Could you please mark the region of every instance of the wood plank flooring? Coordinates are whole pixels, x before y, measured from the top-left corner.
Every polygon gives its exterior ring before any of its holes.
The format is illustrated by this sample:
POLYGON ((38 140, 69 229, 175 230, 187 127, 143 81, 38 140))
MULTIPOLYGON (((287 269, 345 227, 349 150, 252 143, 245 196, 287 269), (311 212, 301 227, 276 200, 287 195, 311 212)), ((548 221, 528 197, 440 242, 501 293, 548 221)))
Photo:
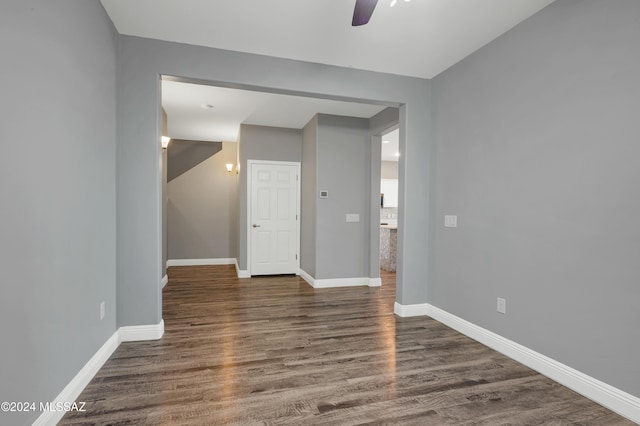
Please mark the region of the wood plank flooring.
POLYGON ((634 424, 541 375, 427 317, 401 318, 394 316, 395 274, 383 272, 383 288, 357 287, 315 290, 297 276, 236 279, 234 266, 171 267, 163 296, 164 337, 158 341, 122 343, 77 400, 87 402, 86 412, 69 412, 59 425, 279 425, 571 425, 630 425, 634 424))

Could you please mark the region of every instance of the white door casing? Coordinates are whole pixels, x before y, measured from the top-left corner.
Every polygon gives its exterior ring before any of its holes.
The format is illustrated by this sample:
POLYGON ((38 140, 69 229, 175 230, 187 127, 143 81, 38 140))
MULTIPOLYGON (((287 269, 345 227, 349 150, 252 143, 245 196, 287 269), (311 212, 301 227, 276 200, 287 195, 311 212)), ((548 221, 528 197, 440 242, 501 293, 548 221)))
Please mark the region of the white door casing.
POLYGON ((248 160, 248 240, 249 274, 256 275, 295 274, 299 272, 299 237, 300 163, 248 160))

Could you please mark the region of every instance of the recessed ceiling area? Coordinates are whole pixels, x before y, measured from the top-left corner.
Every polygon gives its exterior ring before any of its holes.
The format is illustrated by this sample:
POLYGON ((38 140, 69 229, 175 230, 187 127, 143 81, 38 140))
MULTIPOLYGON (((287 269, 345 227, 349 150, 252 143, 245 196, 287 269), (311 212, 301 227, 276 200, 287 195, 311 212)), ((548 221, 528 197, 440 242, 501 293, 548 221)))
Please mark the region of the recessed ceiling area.
POLYGON ((100 0, 120 34, 144 37, 318 63, 424 78, 432 78, 554 1, 552 0, 414 0, 410 2, 398 1, 394 7, 390 7, 391 0, 380 0, 368 24, 360 27, 351 27, 355 0, 240 0, 230 1, 188 0, 100 0))
POLYGON ((363 118, 370 118, 385 108, 384 106, 269 93, 172 81, 164 79, 162 83, 162 106, 167 114, 168 136, 175 139, 211 141, 236 141, 240 124, 246 124, 299 129, 303 128, 315 114, 321 113, 363 118))

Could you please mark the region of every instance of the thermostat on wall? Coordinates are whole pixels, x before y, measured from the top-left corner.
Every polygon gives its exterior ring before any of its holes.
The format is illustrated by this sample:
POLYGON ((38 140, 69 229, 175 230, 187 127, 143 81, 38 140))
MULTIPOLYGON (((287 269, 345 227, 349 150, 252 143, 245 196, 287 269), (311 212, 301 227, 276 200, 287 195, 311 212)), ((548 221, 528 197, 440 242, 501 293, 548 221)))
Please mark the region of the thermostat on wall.
POLYGON ((319 195, 320 198, 328 198, 328 191, 326 190, 320 190, 319 195))

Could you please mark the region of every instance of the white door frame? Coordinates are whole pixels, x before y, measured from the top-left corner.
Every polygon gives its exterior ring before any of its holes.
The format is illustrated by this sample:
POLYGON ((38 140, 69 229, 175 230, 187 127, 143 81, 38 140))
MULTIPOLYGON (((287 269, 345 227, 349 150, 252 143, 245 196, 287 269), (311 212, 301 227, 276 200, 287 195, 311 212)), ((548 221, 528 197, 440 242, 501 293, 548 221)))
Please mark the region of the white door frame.
POLYGON ((301 162, 260 160, 255 160, 247 159, 247 218, 246 222, 247 226, 247 271, 249 276, 251 276, 251 259, 252 254, 251 237, 252 233, 251 208, 252 188, 251 184, 252 168, 254 164, 259 165, 285 165, 296 166, 296 172, 297 176, 296 183, 296 231, 297 235, 296 242, 296 275, 298 275, 300 270, 300 240, 301 236, 300 231, 301 216, 300 218, 301 204, 301 162))

